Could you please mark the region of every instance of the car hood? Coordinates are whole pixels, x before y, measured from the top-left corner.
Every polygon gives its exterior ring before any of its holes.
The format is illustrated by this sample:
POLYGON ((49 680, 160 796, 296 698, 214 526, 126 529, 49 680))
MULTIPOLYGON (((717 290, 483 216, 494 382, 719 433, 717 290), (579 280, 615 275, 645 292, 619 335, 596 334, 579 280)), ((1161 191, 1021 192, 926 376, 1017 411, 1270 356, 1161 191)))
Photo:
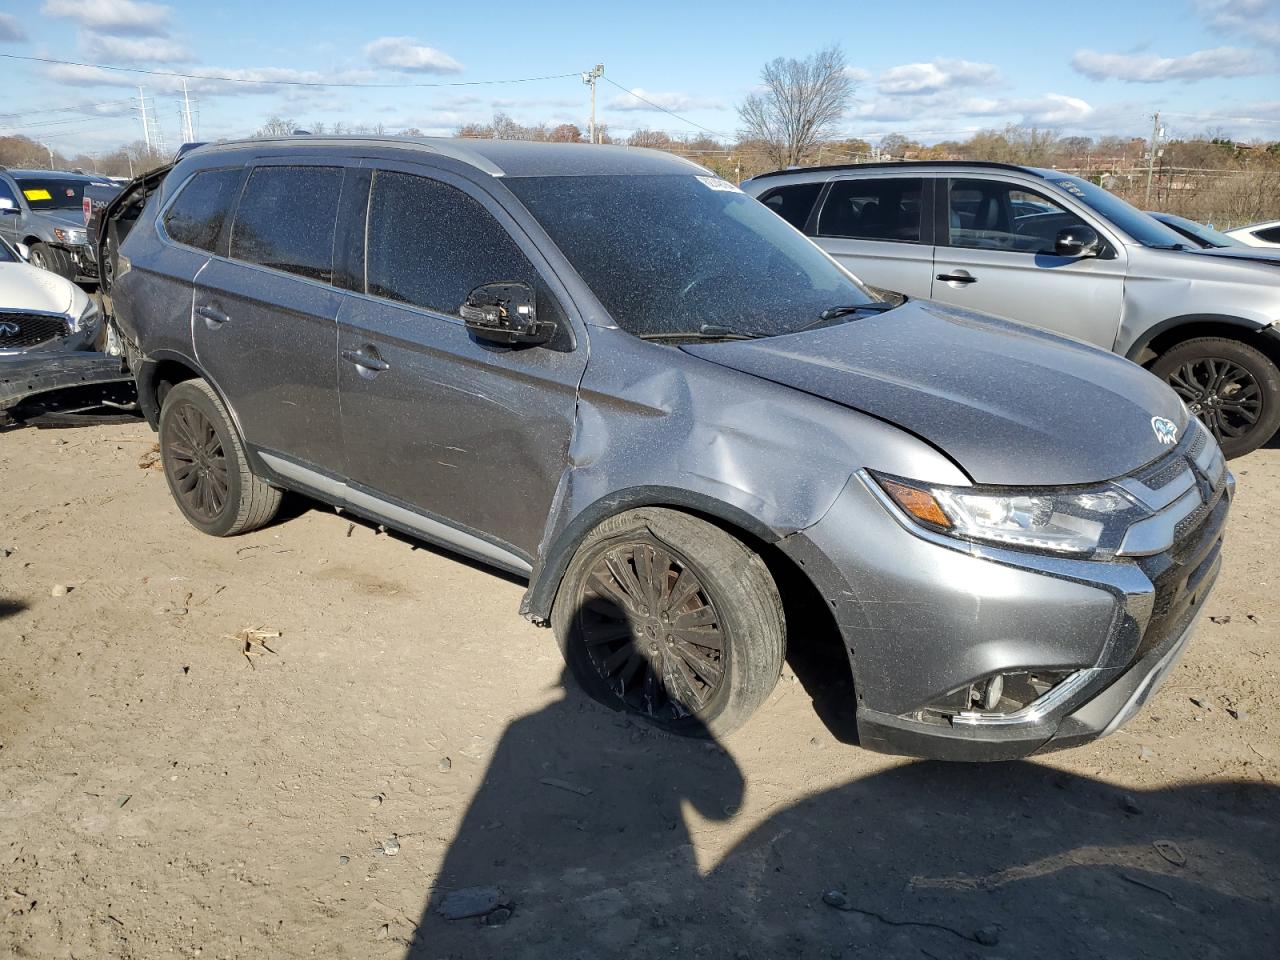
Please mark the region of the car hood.
POLYGON ((949 455, 977 483, 1007 485, 1056 485, 1094 483, 1124 475, 1160 457, 1170 449, 1155 436, 1153 416, 1174 421, 1180 437, 1188 419, 1185 409, 1171 389, 1141 368, 1111 353, 1026 326, 926 301, 913 301, 889 312, 807 332, 757 340, 688 344, 681 349, 705 360, 821 397, 896 425, 920 437, 949 455))
POLYGON ((69 281, 48 271, 28 264, 10 263, 0 263, 0 311, 18 311, 25 310, 60 313, 65 314, 70 312, 74 301, 76 288, 69 281))
POLYGON ((85 225, 83 211, 79 208, 74 209, 57 209, 34 211, 41 218, 55 224, 83 229, 85 225))

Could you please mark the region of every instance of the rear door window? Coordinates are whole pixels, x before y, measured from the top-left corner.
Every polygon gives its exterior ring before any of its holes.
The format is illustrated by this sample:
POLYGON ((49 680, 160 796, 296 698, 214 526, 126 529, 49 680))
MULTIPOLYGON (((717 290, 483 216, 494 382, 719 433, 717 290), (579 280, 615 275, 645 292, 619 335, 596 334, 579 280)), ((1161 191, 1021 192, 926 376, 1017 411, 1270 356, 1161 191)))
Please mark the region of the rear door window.
POLYGON ((470 292, 481 284, 503 281, 537 282, 536 271, 504 227, 476 200, 455 187, 427 177, 381 170, 374 174, 368 217, 366 265, 367 293, 455 317, 470 292))
POLYGON ((239 167, 199 172, 188 181, 162 217, 165 232, 174 241, 213 253, 232 206, 243 172, 239 167))
POLYGON ((760 201, 797 229, 803 230, 823 185, 821 182, 784 185, 770 190, 759 196, 760 201))
POLYGON ((233 258, 323 282, 332 282, 335 227, 343 174, 342 167, 314 166, 264 166, 253 169, 245 186, 232 227, 229 255, 233 258))
POLYGON ((921 199, 923 179, 908 177, 886 177, 860 180, 840 180, 833 183, 821 210, 817 225, 817 235, 821 237, 862 239, 916 243, 920 241, 922 209, 921 199))

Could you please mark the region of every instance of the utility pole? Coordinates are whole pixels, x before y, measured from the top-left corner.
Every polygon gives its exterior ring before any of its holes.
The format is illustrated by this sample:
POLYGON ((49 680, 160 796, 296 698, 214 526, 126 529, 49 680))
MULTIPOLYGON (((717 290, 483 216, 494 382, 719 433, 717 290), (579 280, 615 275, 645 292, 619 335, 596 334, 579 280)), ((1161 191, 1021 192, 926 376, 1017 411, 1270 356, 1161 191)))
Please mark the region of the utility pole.
POLYGON ((183 92, 184 143, 194 142, 195 136, 191 116, 191 109, 187 81, 184 77, 182 81, 183 92))
POLYGON ((589 130, 589 139, 592 144, 597 143, 596 110, 596 82, 603 75, 604 69, 603 64, 597 63, 592 70, 582 74, 582 81, 590 87, 591 106, 589 130))
POLYGON ((146 103, 143 89, 140 85, 138 88, 139 98, 139 107, 145 142, 148 154, 152 154, 150 131, 150 127, 146 111, 146 103))
POLYGON ((1149 151, 1145 195, 1145 206, 1150 207, 1152 187, 1152 179, 1157 156, 1158 144, 1163 132, 1160 126, 1160 116, 1158 110, 1153 117, 1153 125, 1149 151))
POLYGON ((46 142, 42 142, 41 145, 45 147, 49 157, 49 169, 54 170, 54 156, 51 146, 46 142))

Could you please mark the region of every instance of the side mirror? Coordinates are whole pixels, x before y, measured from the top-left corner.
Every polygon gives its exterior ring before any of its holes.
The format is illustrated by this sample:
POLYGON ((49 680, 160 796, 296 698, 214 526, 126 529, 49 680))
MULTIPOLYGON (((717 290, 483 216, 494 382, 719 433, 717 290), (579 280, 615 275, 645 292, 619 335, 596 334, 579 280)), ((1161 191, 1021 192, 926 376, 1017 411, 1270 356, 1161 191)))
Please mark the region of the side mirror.
POLYGON ((20 212, 14 200, 8 197, 0 197, 0 214, 18 214, 20 212))
POLYGON ((553 322, 537 321, 534 290, 529 284, 521 282, 495 282, 480 286, 471 291, 459 312, 468 330, 481 340, 509 345, 522 344, 542 344, 551 340, 557 330, 553 322))
POLYGON ((30 249, 28 245, 21 242, 14 243, 14 246, 23 261, 30 261, 30 249))
POLYGON ((1101 241, 1098 235, 1092 228, 1082 225, 1063 229, 1056 235, 1054 251, 1057 256, 1076 258, 1091 256, 1097 256, 1101 248, 1101 241))

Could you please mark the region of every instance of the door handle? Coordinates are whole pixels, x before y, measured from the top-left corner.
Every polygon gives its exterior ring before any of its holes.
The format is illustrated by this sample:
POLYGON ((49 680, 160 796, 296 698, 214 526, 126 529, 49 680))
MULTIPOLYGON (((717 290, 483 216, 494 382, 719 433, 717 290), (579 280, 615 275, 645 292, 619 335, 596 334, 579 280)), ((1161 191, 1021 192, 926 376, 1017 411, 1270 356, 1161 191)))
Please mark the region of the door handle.
POLYGON ((196 308, 196 314, 206 321, 206 325, 210 329, 214 329, 229 321, 230 317, 225 313, 215 307, 208 305, 202 305, 196 308))
POLYGON ((952 283, 964 284, 965 285, 977 282, 978 278, 971 275, 966 272, 958 272, 960 273, 940 274, 936 276, 936 280, 952 283))
POLYGON ((379 372, 389 369, 390 364, 376 355, 372 355, 359 350, 348 349, 341 352, 342 358, 368 371, 379 372))

